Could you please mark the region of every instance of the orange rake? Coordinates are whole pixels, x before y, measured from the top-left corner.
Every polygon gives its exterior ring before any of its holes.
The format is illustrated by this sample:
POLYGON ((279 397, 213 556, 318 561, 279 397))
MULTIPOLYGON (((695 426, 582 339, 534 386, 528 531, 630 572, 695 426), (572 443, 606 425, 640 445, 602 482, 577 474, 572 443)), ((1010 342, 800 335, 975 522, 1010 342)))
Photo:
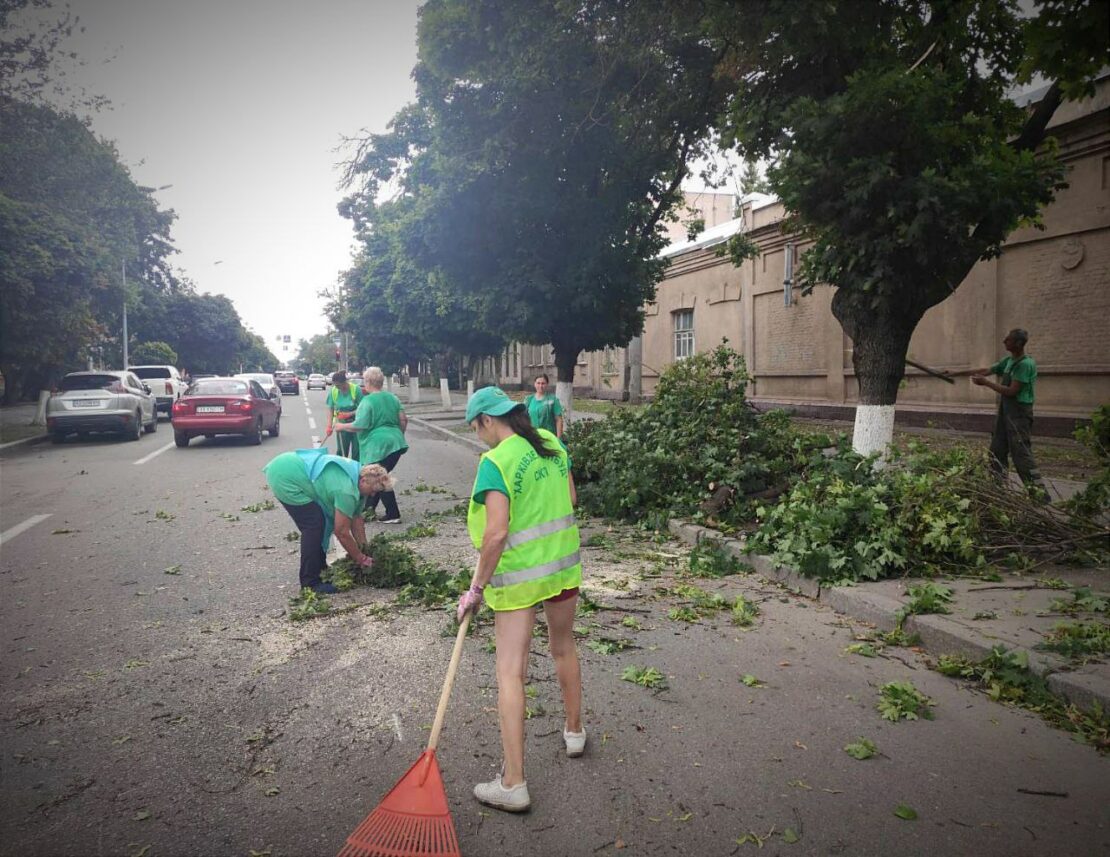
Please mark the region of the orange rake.
POLYGON ((456 832, 450 814, 442 778, 435 754, 471 614, 467 613, 460 625, 442 690, 434 722, 426 750, 376 807, 348 838, 338 857, 461 857, 456 832))

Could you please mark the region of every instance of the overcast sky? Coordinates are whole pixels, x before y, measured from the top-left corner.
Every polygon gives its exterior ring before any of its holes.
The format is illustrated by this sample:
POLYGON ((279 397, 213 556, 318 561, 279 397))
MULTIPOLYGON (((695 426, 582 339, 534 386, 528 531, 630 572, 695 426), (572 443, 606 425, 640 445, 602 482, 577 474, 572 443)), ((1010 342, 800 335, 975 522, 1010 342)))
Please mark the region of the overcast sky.
POLYGON ((333 286, 351 258, 352 230, 337 213, 339 141, 364 129, 381 132, 398 109, 414 97, 416 3, 409 0, 319 0, 315 3, 265 0, 69 0, 87 30, 70 43, 87 62, 79 73, 87 90, 108 97, 113 105, 93 116, 94 131, 114 141, 138 184, 172 187, 155 194, 162 208, 174 208, 178 217, 172 232, 178 252, 174 262, 200 290, 229 295, 247 325, 283 360, 295 356, 296 340, 327 331, 317 291, 333 286), (287 353, 275 339, 285 333, 293 338, 287 353))

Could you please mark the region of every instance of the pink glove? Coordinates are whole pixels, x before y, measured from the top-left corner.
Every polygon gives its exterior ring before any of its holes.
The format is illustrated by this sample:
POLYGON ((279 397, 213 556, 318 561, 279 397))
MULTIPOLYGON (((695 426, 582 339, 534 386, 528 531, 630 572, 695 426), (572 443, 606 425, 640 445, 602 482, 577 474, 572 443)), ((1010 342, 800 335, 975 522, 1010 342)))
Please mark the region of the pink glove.
POLYGON ((469 612, 477 613, 481 606, 483 599, 483 593, 484 587, 472 585, 468 591, 463 594, 460 598, 457 610, 457 620, 461 623, 465 615, 469 612))

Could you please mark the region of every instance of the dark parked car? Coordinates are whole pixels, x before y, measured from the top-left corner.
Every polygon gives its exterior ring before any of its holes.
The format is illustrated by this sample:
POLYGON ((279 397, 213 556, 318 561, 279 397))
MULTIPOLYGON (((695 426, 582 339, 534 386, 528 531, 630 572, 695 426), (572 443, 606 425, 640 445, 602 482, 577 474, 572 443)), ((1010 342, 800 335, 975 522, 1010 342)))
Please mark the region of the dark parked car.
POLYGON ((285 371, 278 371, 273 373, 274 379, 283 394, 287 393, 298 394, 300 381, 295 372, 285 371))
POLYGON ((172 420, 176 446, 187 447, 191 438, 198 436, 212 437, 223 434, 235 434, 245 436, 252 445, 262 444, 262 431, 267 431, 271 437, 279 436, 281 411, 278 405, 256 381, 232 378, 209 378, 196 381, 172 407, 172 420))

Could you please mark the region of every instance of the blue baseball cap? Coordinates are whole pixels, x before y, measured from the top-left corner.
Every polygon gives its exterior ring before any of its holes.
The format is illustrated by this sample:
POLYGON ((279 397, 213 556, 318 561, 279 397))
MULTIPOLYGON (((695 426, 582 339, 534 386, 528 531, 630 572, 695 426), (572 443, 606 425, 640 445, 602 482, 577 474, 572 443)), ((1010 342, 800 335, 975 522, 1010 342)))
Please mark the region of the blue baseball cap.
POLYGON ((470 423, 480 414, 487 414, 493 416, 499 416, 507 414, 515 408, 524 406, 522 404, 513 400, 499 387, 491 386, 479 389, 471 396, 466 409, 466 422, 470 423))

